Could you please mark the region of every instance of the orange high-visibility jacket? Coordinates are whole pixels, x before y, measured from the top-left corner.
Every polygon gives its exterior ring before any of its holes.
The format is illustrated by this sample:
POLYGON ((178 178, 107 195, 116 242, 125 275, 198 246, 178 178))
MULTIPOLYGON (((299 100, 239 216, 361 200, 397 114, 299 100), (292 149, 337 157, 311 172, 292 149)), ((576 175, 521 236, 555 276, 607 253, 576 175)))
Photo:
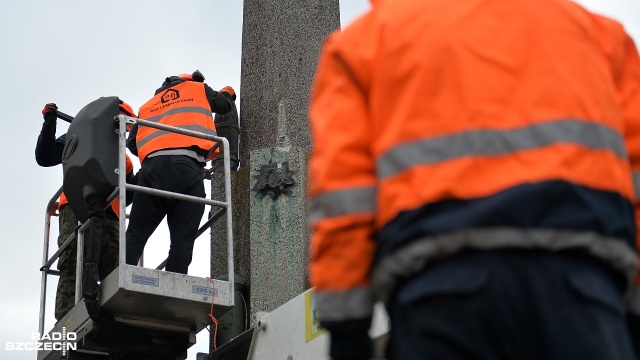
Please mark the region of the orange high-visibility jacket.
MULTIPOLYGON (((590 13, 574 2, 558 0, 453 1, 449 0, 383 0, 341 32, 333 33, 324 44, 312 92, 310 111, 313 144, 309 178, 312 234, 310 274, 321 321, 339 321, 369 318, 375 299, 388 299, 398 282, 417 273, 434 258, 450 255, 466 248, 487 249, 509 247, 557 250, 579 248, 604 261, 639 285, 636 226, 640 180, 640 61, 635 45, 618 22, 590 13)), ((630 310, 640 315, 640 286, 631 289, 630 310)))
MULTIPOLYGON (((192 81, 186 81, 177 85, 162 91, 157 94, 140 108, 139 117, 145 120, 199 132, 210 135, 216 135, 211 108, 207 99, 203 83, 192 81)), ((137 133, 136 140, 140 161, 143 162, 147 155, 155 151, 163 149, 197 147, 204 153, 208 152, 214 145, 213 141, 197 138, 144 126, 140 126, 137 133)), ((210 160, 218 151, 210 156, 210 160)))
MULTIPOLYGON (((132 173, 133 169, 133 163, 127 153, 126 156, 126 174, 132 173)), ((60 210, 63 206, 68 204, 68 201, 64 193, 61 193, 58 204, 58 210, 60 210)), ((111 207, 115 214, 119 217, 119 199, 117 198, 111 203, 111 207)))

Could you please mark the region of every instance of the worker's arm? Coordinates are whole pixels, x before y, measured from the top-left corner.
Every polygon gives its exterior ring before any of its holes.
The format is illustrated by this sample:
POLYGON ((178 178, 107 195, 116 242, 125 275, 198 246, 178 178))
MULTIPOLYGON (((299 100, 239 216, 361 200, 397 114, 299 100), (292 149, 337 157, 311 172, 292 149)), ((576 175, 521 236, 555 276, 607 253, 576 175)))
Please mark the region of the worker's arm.
POLYGON ((63 135, 56 139, 55 137, 56 127, 56 118, 55 110, 58 107, 51 103, 46 105, 42 112, 44 120, 41 131, 38 138, 35 150, 35 155, 36 161, 40 166, 47 167, 58 165, 62 163, 62 155, 65 143, 66 134, 63 135))
MULTIPOLYGON (((636 194, 635 212, 636 214, 637 234, 636 247, 640 255, 640 58, 631 38, 627 37, 627 49, 628 53, 626 63, 624 79, 620 82, 621 98, 623 106, 623 112, 628 131, 628 141, 631 145, 630 148, 630 156, 636 194)), ((628 320, 635 349, 637 358, 640 359, 640 317, 640 268, 635 283, 630 293, 629 314, 628 320)))
MULTIPOLYGON (((138 181, 139 173, 134 173, 134 167, 132 162, 128 154, 126 154, 126 181, 128 184, 137 185, 138 181)), ((133 199, 134 191, 126 191, 126 204, 127 206, 131 204, 133 199)))
POLYGON ((312 229, 310 272, 310 283, 314 286, 320 324, 330 331, 330 354, 333 359, 370 359, 372 352, 372 344, 368 334, 370 326, 374 301, 369 278, 374 250, 374 225, 376 206, 376 182, 374 160, 371 150, 374 135, 367 109, 368 63, 353 46, 367 47, 366 42, 348 47, 344 41, 337 41, 334 33, 324 46, 318 67, 311 98, 310 108, 313 148, 310 160, 309 189, 312 203, 310 217, 312 229))
POLYGON ((211 108, 211 112, 223 115, 229 112, 232 108, 232 104, 236 98, 235 91, 229 86, 225 87, 219 91, 216 91, 206 84, 204 84, 206 96, 211 108))
MULTIPOLYGON (((614 69, 625 127, 625 136, 633 173, 634 184, 636 195, 635 203, 636 221, 638 225, 636 247, 640 255, 640 57, 633 41, 628 35, 624 34, 624 43, 620 56, 612 55, 613 61, 619 64, 614 69)), ((632 333, 631 337, 636 348, 636 355, 640 360, 640 312, 640 264, 634 287, 630 290, 628 319, 629 327, 632 333)))
POLYGON ((138 124, 136 123, 134 124, 133 124, 129 133, 126 143, 127 148, 136 156, 138 156, 138 151, 137 146, 136 139, 138 128, 138 124))

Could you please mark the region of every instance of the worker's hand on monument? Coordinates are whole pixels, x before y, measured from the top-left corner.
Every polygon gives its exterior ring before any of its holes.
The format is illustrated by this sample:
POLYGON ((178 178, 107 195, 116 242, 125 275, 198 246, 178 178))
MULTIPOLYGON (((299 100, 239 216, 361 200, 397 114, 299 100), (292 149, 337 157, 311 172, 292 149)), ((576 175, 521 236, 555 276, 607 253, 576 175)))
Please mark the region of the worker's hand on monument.
POLYGON ((231 97, 235 102, 236 98, 236 94, 234 89, 230 86, 226 86, 219 90, 219 92, 224 92, 231 96, 231 97))
POLYGON ((54 103, 47 103, 43 109, 42 112, 43 117, 46 122, 54 121, 55 122, 57 118, 56 111, 58 106, 54 103))

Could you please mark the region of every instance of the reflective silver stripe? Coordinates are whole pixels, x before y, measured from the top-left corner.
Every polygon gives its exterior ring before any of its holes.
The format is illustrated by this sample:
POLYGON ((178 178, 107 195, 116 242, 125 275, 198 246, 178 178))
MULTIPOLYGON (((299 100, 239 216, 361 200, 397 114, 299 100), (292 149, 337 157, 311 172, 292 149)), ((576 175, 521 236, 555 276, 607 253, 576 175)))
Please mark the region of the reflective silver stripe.
POLYGON ((312 223, 321 219, 359 213, 369 213, 373 215, 376 209, 376 187, 370 187, 352 188, 324 193, 312 199, 311 208, 309 218, 312 223))
POLYGON ((630 312, 637 316, 640 316, 640 285, 638 284, 634 284, 631 288, 627 296, 627 302, 630 312))
POLYGON ((634 170, 633 172, 632 170, 633 180, 633 184, 634 190, 636 197, 636 199, 640 199, 640 171, 636 170, 634 170))
MULTIPOLYGON (((164 135, 171 134, 178 134, 167 131, 157 129, 156 131, 148 135, 140 140, 136 140, 136 146, 139 148, 143 147, 146 143, 154 139, 164 135)), ((182 126, 176 126, 182 129, 196 131, 209 135, 216 135, 216 132, 203 126, 199 125, 186 125, 182 126)), ((182 136, 187 136, 186 134, 182 136)))
POLYGON ((183 113, 197 113, 206 115, 212 117, 212 113, 210 109, 205 108, 196 106, 186 106, 188 107, 174 108, 170 109, 159 115, 143 119, 148 121, 157 122, 161 120, 162 118, 167 116, 172 115, 183 113))
POLYGON ((466 156, 483 155, 500 155, 522 150, 532 149, 556 143, 572 143, 594 149, 608 149, 613 151, 619 158, 627 159, 627 154, 623 139, 619 133, 602 124, 567 119, 536 124, 530 126, 508 130, 474 130, 466 131, 452 135, 407 143, 394 147, 380 157, 377 161, 377 175, 381 179, 394 175, 416 165, 427 165, 466 156))
POLYGON ((182 148, 169 148, 171 149, 166 149, 154 151, 146 156, 147 158, 151 158, 159 156, 166 156, 181 155, 193 158, 194 159, 201 163, 207 162, 203 155, 200 154, 193 150, 182 148))
POLYGON ((637 274, 638 257, 634 249, 627 244, 619 240, 602 236, 593 232, 585 232, 561 230, 551 230, 504 228, 485 228, 481 229, 469 229, 421 239, 399 249, 383 258, 380 263, 375 266, 372 276, 372 286, 377 296, 382 300, 387 300, 399 281, 408 277, 420 271, 432 260, 453 254, 465 249, 471 248, 484 250, 502 248, 536 248, 554 251, 570 249, 584 249, 595 257, 603 260, 627 276, 631 282, 637 274))
POLYGON ((321 321, 342 321, 352 319, 363 319, 372 316, 374 302, 371 288, 367 287, 361 287, 342 292, 337 292, 316 291, 314 294, 318 311, 318 316, 321 321))

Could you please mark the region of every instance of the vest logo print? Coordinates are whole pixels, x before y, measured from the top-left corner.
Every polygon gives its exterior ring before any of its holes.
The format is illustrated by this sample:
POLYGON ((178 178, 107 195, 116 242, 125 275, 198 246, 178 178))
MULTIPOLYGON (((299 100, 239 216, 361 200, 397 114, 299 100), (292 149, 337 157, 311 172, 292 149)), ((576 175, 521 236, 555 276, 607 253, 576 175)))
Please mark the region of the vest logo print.
POLYGON ((180 96, 179 91, 178 91, 174 89, 167 89, 163 95, 161 97, 161 101, 163 104, 180 98, 180 96))

